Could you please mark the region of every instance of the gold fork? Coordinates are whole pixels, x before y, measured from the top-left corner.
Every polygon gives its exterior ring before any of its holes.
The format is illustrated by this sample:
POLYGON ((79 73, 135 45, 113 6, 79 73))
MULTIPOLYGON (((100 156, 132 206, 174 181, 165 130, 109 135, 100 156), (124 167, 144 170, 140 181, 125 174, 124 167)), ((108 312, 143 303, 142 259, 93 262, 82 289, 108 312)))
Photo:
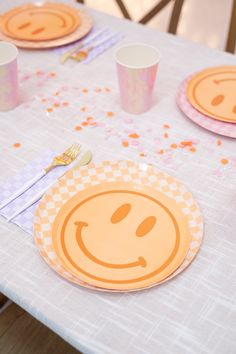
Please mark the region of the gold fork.
POLYGON ((64 152, 62 154, 55 157, 54 158, 51 164, 46 168, 45 167, 45 172, 47 173, 57 166, 68 165, 73 161, 74 161, 78 154, 80 150, 80 145, 78 144, 73 144, 64 152))
MULTIPOLYGON (((55 184, 55 181, 53 181, 53 183, 45 188, 40 190, 38 193, 34 194, 32 198, 30 199, 13 213, 7 220, 8 222, 10 221, 25 210, 35 203, 55 184)), ((82 155, 82 156, 79 160, 70 170, 70 171, 86 165, 89 164, 92 158, 92 154, 91 151, 87 151, 86 153, 82 155)), ((68 171, 58 178, 59 181, 68 171)))
POLYGON ((0 210, 23 193, 27 190, 33 185, 50 171, 56 167, 59 166, 63 166, 68 165, 75 160, 80 150, 80 145, 78 144, 73 144, 66 150, 61 154, 55 157, 52 162, 51 164, 38 174, 28 181, 19 189, 9 197, 0 204, 0 210))

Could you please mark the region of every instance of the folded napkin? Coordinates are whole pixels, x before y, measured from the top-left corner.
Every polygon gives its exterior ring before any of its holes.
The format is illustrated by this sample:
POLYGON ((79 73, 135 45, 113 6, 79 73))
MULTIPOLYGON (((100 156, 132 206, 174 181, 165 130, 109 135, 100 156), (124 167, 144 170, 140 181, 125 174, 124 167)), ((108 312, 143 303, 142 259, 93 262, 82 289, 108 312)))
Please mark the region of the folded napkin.
POLYGON ((85 48, 103 40, 104 40, 111 35, 112 37, 109 39, 104 43, 103 44, 96 47, 92 50, 90 51, 87 59, 82 62, 85 64, 87 64, 95 58, 107 50, 116 43, 121 40, 124 36, 124 34, 120 32, 115 31, 109 28, 103 27, 105 28, 97 28, 95 27, 87 36, 71 44, 59 47, 54 49, 54 51, 60 55, 60 56, 77 46, 81 43, 85 43, 84 47, 82 48, 85 48), (98 34, 94 39, 94 34, 95 36, 97 32, 98 34), (100 32, 101 34, 98 33, 100 32))
MULTIPOLYGON (((0 198, 0 203, 10 196, 18 189, 27 181, 33 178, 36 174, 40 172, 46 167, 51 164, 52 160, 58 153, 52 150, 46 150, 37 158, 28 164, 16 175, 8 179, 8 180, 4 185, 0 186, 1 193, 0 198)), ((76 159, 73 163, 67 166, 63 166, 57 167, 51 171, 37 182, 25 192, 10 203, 0 210, 0 215, 9 218, 17 210, 25 204, 35 195, 48 186, 48 187, 60 177, 63 173, 72 168, 72 166, 77 163, 76 159)), ((33 234, 33 220, 35 211, 40 201, 38 201, 30 207, 17 216, 11 221, 19 226, 28 233, 33 234)))

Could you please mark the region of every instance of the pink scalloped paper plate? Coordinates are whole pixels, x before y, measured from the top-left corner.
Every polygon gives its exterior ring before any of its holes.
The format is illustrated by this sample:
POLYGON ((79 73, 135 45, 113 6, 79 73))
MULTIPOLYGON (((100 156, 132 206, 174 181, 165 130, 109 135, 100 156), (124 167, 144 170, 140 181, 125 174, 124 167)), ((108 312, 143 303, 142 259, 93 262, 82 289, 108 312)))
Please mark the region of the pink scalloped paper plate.
POLYGON ((177 94, 176 100, 179 107, 186 116, 195 123, 204 128, 210 131, 227 137, 236 138, 236 124, 225 122, 219 121, 209 117, 203 114, 193 107, 188 100, 186 94, 186 90, 188 82, 192 77, 192 74, 182 82, 179 87, 177 94))

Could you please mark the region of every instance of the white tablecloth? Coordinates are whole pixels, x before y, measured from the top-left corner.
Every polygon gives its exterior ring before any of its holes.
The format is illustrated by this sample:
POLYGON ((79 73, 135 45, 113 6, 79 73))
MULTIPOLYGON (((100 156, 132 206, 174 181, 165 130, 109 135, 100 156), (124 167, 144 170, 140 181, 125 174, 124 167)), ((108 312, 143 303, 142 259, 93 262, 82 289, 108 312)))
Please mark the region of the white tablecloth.
MULTIPOLYGON (((176 105, 175 98, 177 87, 186 76, 205 67, 236 63, 235 56, 231 55, 188 42, 182 39, 103 14, 88 9, 98 26, 110 26, 125 33, 125 41, 139 41, 152 44, 161 51, 162 57, 159 69, 154 106, 148 113, 135 117, 122 112, 119 106, 115 67, 112 48, 88 65, 70 63, 60 66, 57 51, 34 51, 20 50, 19 61, 22 98, 25 103, 10 113, 0 113, 0 156, 1 182, 19 170, 45 148, 62 149, 74 141, 78 140, 93 151, 95 163, 104 159, 114 159, 126 158, 150 162, 181 180, 188 187, 200 204, 205 219, 205 238, 199 254, 190 267, 174 280, 155 288, 137 293, 121 294, 99 293, 75 286, 57 276, 40 257, 32 236, 24 232, 12 223, 6 223, 4 218, 0 217, 0 290, 74 346, 86 353, 170 353, 201 353, 232 354, 236 352, 236 161, 236 143, 233 139, 222 138, 202 129, 184 117, 176 105), (194 141, 195 153, 186 148, 171 149, 170 144, 178 144, 186 140, 194 141), (82 125, 87 116, 93 116, 98 126, 82 125), (140 139, 129 138, 132 133, 140 135, 140 139), (222 165, 221 159, 226 159, 229 164, 222 165), (21 143, 20 147, 12 147, 16 143, 21 143)), ((9 8, 9 3, 1 1, 1 12, 9 8)), ((12 6, 22 1, 10 1, 12 6)))

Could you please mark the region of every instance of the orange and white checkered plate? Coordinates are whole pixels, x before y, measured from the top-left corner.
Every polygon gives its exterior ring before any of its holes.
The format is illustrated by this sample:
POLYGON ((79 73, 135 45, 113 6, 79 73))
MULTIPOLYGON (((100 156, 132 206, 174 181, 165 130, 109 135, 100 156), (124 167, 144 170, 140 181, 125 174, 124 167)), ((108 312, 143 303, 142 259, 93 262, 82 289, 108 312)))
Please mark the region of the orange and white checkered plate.
POLYGON ((157 170, 153 167, 149 165, 141 163, 135 163, 131 161, 117 161, 113 162, 107 161, 103 161, 100 165, 96 166, 93 164, 80 168, 70 170, 59 180, 55 184, 44 196, 41 201, 35 215, 34 228, 35 241, 42 257, 49 265, 53 269, 60 275, 66 279, 81 286, 102 291, 118 291, 96 287, 82 281, 77 277, 68 272, 60 261, 54 250, 52 240, 52 226, 61 207, 77 193, 89 187, 97 185, 106 182, 127 182, 141 186, 145 185, 153 188, 175 201, 187 219, 191 236, 189 249, 183 262, 173 273, 163 280, 150 286, 153 286, 162 283, 172 278, 184 270, 192 261, 196 255, 200 247, 203 237, 203 219, 198 205, 191 195, 183 185, 174 178, 161 171, 157 170))

